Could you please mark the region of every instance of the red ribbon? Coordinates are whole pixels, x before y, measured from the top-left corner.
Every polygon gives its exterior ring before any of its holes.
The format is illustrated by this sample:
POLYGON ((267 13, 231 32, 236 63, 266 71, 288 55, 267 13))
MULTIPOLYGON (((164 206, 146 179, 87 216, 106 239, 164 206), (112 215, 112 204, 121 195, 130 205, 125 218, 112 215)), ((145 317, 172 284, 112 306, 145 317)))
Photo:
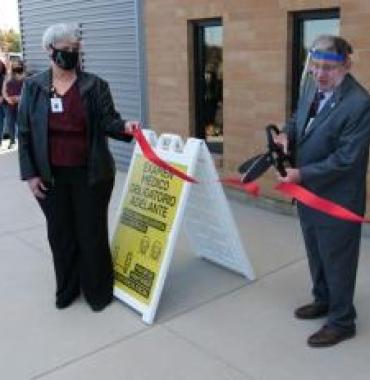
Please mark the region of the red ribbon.
MULTIPOLYGON (((133 135, 140 147, 145 157, 155 165, 188 182, 198 184, 201 182, 192 177, 172 166, 167 163, 157 156, 150 145, 147 141, 140 128, 135 128, 133 131, 133 135)), ((228 185, 241 189, 246 192, 254 196, 258 196, 259 192, 259 187, 256 183, 252 182, 248 183, 242 183, 239 178, 230 177, 228 178, 220 179, 219 181, 228 185)))
POLYGON ((138 127, 133 130, 133 135, 138 143, 143 153, 146 158, 157 166, 188 182, 195 183, 199 183, 199 181, 174 167, 168 164, 157 156, 146 139, 142 132, 138 127))
POLYGON ((299 185, 294 183, 280 183, 274 187, 275 189, 288 196, 296 199, 300 202, 312 208, 334 217, 344 220, 359 223, 369 223, 370 220, 358 215, 351 211, 333 202, 318 196, 299 185))
MULTIPOLYGON (((318 196, 310 191, 299 185, 294 183, 280 183, 275 186, 275 189, 285 195, 295 199, 309 207, 336 218, 357 223, 370 223, 370 219, 367 219, 333 202, 318 196)), ((198 184, 201 182, 172 166, 168 164, 157 156, 146 139, 142 132, 139 128, 134 128, 133 135, 138 143, 145 157, 157 166, 188 182, 198 184)), ((242 190, 256 197, 259 195, 260 190, 258 185, 254 182, 243 183, 239 178, 235 177, 220 178, 219 181, 225 184, 242 190)))
POLYGON ((260 192, 260 188, 258 184, 254 182, 250 182, 246 183, 241 182, 239 178, 235 177, 228 177, 224 178, 221 178, 220 181, 221 182, 225 184, 242 190, 246 192, 255 197, 258 197, 260 192))

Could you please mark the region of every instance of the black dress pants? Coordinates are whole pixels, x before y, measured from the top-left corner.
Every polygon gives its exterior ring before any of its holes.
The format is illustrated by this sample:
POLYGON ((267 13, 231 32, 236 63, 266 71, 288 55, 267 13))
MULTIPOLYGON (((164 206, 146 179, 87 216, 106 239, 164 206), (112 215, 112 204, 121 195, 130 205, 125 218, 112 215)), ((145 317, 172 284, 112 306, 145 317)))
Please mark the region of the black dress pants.
POLYGON ((56 279, 56 302, 67 302, 78 295, 81 288, 87 301, 91 305, 105 305, 111 301, 113 293, 113 267, 109 243, 107 218, 109 201, 115 180, 100 182, 94 185, 88 185, 86 171, 78 168, 60 168, 55 171, 55 184, 49 188, 45 199, 37 199, 46 217, 48 237, 53 257, 56 279))

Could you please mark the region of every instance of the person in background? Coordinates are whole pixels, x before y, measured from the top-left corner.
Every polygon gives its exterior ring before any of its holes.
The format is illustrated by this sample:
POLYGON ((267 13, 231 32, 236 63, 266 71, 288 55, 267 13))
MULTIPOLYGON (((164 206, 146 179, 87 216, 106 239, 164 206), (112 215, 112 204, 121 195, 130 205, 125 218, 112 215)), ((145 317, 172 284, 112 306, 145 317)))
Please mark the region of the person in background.
POLYGON ((9 134, 10 138, 9 144, 8 148, 10 149, 14 147, 16 139, 16 125, 18 109, 18 105, 24 79, 24 69, 22 61, 17 61, 12 63, 10 69, 10 73, 4 81, 2 89, 2 94, 6 102, 5 110, 6 112, 7 130, 9 134))
MULTIPOLYGON (((369 153, 370 131, 370 95, 350 73, 352 48, 346 40, 338 36, 322 35, 315 40, 312 47, 310 68, 313 78, 303 87, 295 115, 286 125, 284 131, 275 140, 291 152, 295 162, 295 167, 287 169, 286 177, 278 176, 281 182, 299 183, 309 190, 358 214, 363 215, 365 211, 366 193, 366 181, 369 153)), ((305 243, 313 286, 313 301, 295 310, 295 316, 300 319, 327 318, 322 328, 308 338, 308 345, 312 347, 328 347, 355 336, 356 330, 355 320, 356 312, 353 302, 361 236, 361 224, 344 221, 324 214, 298 202, 297 207, 305 243)))
POLYGON ((56 279, 56 307, 60 309, 67 307, 79 296, 81 289, 86 300, 94 312, 102 310, 111 302, 113 293, 113 264, 109 245, 107 219, 108 207, 114 183, 115 171, 114 162, 108 147, 107 136, 126 142, 131 141, 133 129, 141 127, 138 121, 124 121, 115 109, 108 83, 94 74, 83 72, 79 67, 80 45, 80 33, 77 26, 69 24, 56 24, 51 26, 44 32, 42 44, 50 59, 50 69, 26 79, 22 93, 19 109, 19 158, 21 178, 27 182, 46 217, 48 237, 53 257, 56 279))
POLYGON ((0 146, 1 148, 3 138, 5 119, 5 112, 6 102, 2 94, 3 82, 4 84, 6 73, 6 67, 4 63, 0 59, 0 146))

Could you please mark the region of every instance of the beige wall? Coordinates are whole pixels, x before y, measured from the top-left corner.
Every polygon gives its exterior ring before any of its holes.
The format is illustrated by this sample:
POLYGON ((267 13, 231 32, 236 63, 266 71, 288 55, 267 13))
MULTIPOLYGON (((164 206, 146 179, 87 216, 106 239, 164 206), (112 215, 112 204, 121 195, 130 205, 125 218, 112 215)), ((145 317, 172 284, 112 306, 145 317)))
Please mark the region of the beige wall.
MULTIPOLYGON (((223 173, 235 173, 237 166, 246 158, 263 150, 265 146, 264 126, 270 123, 282 124, 287 116, 287 108, 289 96, 289 37, 289 11, 341 7, 341 34, 352 43, 355 51, 353 72, 364 85, 370 89, 370 0, 191 0, 145 0, 145 19, 148 73, 149 109, 150 124, 158 133, 169 132, 180 134, 185 138, 191 134, 192 123, 191 110, 192 92, 189 88, 189 70, 191 63, 187 22, 204 18, 222 17, 224 29, 223 71, 224 75, 224 150, 223 173)), ((268 189, 274 182, 274 176, 269 174, 264 181, 264 189, 268 189)), ((267 190, 264 195, 276 197, 275 193, 267 190)))

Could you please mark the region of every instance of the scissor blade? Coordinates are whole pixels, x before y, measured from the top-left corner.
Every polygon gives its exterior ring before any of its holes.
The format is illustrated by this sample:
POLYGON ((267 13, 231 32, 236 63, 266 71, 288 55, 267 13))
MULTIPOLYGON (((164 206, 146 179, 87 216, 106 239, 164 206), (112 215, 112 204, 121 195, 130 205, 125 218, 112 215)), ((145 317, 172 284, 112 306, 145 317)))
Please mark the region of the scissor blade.
POLYGON ((272 164, 272 161, 270 153, 266 153, 264 154, 260 154, 244 162, 238 169, 239 173, 242 175, 241 179, 243 183, 254 181, 258 178, 269 169, 272 164))

